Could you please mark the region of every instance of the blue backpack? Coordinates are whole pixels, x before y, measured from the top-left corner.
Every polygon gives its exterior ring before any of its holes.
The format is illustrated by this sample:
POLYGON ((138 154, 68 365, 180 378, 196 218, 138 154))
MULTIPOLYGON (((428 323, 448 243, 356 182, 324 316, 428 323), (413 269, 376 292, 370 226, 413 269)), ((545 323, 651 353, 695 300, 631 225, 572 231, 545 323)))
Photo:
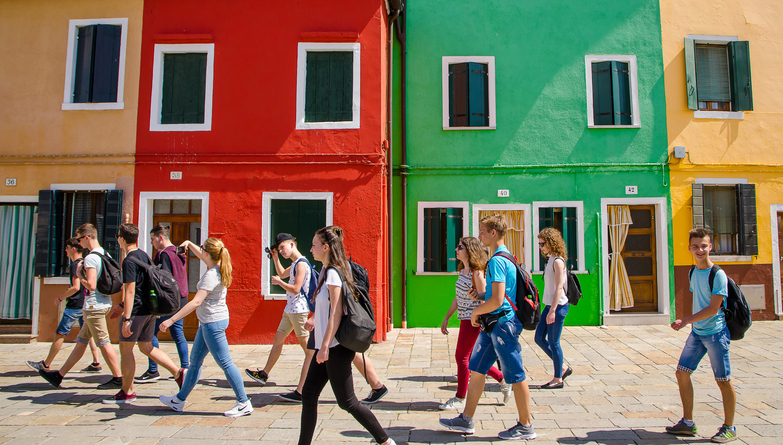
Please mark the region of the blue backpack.
POLYGON ((311 265, 306 257, 302 256, 291 265, 291 276, 294 277, 297 263, 303 261, 306 263, 310 270, 310 278, 308 288, 306 290, 304 286, 300 289, 300 293, 306 298, 310 312, 314 312, 315 308, 315 290, 316 290, 319 277, 319 273, 311 265))

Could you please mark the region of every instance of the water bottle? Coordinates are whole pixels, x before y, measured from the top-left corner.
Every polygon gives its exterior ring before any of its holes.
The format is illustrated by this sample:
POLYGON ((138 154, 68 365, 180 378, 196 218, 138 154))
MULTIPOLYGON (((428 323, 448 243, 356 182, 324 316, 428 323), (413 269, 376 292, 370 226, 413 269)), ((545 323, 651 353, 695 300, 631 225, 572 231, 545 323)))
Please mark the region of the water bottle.
POLYGON ((156 313, 158 312, 158 298, 156 293, 155 290, 150 290, 150 300, 149 298, 151 312, 156 313))

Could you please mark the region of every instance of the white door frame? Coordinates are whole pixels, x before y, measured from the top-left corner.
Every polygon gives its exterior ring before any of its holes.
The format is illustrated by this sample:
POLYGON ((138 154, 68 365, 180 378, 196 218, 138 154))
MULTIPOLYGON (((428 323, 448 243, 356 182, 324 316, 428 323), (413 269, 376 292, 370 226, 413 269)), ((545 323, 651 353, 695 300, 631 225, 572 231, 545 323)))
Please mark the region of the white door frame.
POLYGON ((776 315, 783 315, 783 303, 781 300, 781 272, 779 254, 779 244, 781 240, 779 240, 778 233, 779 229, 777 219, 777 212, 783 212, 783 204, 773 204, 770 206, 771 220, 772 256, 773 276, 774 302, 775 311, 776 315))
POLYGON ((665 197, 658 198, 601 198, 601 245, 603 293, 601 297, 603 301, 604 315, 612 316, 609 310, 609 260, 608 245, 609 241, 607 233, 608 229, 608 205, 655 205, 656 249, 658 297, 658 313, 667 315, 670 313, 669 290, 669 261, 668 238, 668 222, 667 201, 665 197))

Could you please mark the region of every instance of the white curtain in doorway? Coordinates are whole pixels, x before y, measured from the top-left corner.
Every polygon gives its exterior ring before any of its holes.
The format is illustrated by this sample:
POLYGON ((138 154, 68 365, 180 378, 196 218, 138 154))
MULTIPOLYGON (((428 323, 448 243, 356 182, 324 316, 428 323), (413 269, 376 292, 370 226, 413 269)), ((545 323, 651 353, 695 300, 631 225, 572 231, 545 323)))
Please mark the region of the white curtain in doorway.
POLYGON ((33 295, 35 241, 33 224, 35 212, 35 206, 0 206, 0 319, 30 319, 33 295))
POLYGON ((524 210, 481 210, 479 213, 479 220, 485 217, 495 214, 500 214, 505 216, 508 227, 505 238, 505 243, 509 250, 517 259, 521 265, 524 261, 524 241, 525 237, 524 230, 524 210))
POLYGON ((609 292, 610 304, 610 310, 619 310, 623 308, 629 308, 634 306, 634 300, 627 272, 621 252, 622 253, 630 225, 632 224, 631 215, 629 206, 623 205, 609 205, 608 210, 609 239, 612 252, 610 258, 610 288, 609 292))

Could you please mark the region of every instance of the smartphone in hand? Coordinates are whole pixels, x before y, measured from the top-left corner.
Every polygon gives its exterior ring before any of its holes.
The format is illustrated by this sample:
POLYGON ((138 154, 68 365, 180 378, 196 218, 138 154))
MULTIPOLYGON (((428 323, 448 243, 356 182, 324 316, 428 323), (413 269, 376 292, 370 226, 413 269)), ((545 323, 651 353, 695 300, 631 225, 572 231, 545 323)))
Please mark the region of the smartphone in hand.
POLYGON ((179 255, 185 254, 185 247, 183 246, 178 246, 176 250, 176 254, 179 255))

